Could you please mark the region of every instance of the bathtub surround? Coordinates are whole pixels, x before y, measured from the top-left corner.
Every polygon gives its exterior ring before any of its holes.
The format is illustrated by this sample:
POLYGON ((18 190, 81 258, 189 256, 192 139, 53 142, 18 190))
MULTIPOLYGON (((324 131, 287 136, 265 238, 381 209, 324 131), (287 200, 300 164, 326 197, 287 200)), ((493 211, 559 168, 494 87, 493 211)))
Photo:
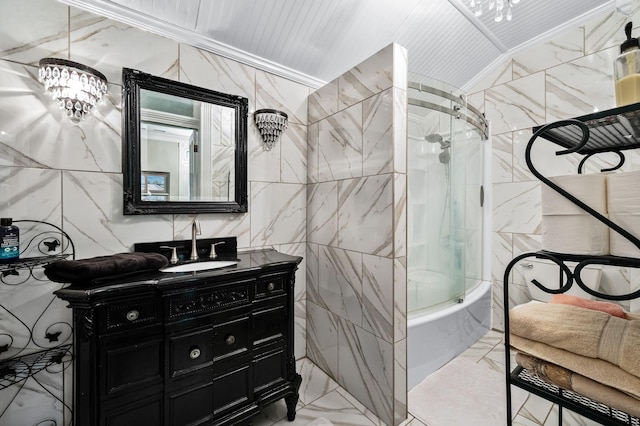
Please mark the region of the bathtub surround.
POLYGON ((489 331, 491 326, 491 285, 488 281, 484 281, 472 291, 466 294, 463 303, 454 304, 414 318, 409 317, 408 325, 408 363, 407 374, 409 392, 426 378, 448 362, 471 346, 489 331))
MULTIPOLYGON (((481 108, 492 123, 493 153, 492 277, 493 281, 493 328, 503 329, 503 315, 502 284, 505 267, 512 258, 523 252, 541 250, 542 221, 541 184, 529 171, 524 161, 524 150, 532 134, 531 127, 616 107, 612 64, 619 51, 622 29, 628 20, 640 25, 640 0, 631 0, 631 15, 626 17, 617 12, 607 13, 542 43, 519 52, 468 90, 470 103, 481 108)), ((533 148, 532 161, 544 176, 576 174, 579 156, 555 156, 558 146, 542 141, 533 148)), ((640 287, 640 271, 624 268, 605 268, 602 279, 602 292, 628 293, 640 287)), ((523 275, 516 266, 511 280, 510 301, 511 306, 529 301, 523 275)), ((591 158, 586 164, 588 174, 618 162, 616 154, 607 154, 591 158)), ((627 160, 621 171, 640 169, 640 158, 636 151, 627 151, 627 160)), ((640 309, 639 301, 635 300, 622 305, 633 310, 640 309)))
POLYGON ((406 418, 406 124, 407 51, 394 43, 310 95, 309 102, 307 233, 308 290, 307 307, 307 356, 386 424, 397 425, 406 418))

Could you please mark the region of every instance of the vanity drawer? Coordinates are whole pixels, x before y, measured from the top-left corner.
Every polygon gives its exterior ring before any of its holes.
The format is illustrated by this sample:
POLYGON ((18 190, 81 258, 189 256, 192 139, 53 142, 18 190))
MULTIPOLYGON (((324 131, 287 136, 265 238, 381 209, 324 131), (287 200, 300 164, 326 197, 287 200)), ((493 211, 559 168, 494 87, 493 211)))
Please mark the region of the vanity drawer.
POLYGON ((264 275, 259 278, 256 284, 255 296, 257 299, 282 294, 284 293, 286 287, 287 275, 285 274, 271 274, 269 275, 264 275))
POLYGON ((222 284, 200 290, 191 289, 169 296, 167 300, 167 314, 170 321, 178 320, 190 316, 195 316, 220 311, 227 308, 243 306, 250 303, 249 289, 255 282, 254 278, 245 280, 222 284))
POLYGON ((240 354, 248 351, 250 343, 250 317, 248 315, 218 324, 214 325, 213 338, 213 356, 216 361, 224 359, 230 356, 240 354))
POLYGON ((158 305, 154 300, 144 299, 133 300, 123 304, 109 306, 101 308, 100 313, 104 320, 102 322, 104 331, 111 332, 136 328, 143 326, 159 323, 160 317, 158 305))
POLYGON ((170 377, 175 378, 211 366, 213 362, 213 328, 210 327, 205 329, 173 336, 169 337, 169 361, 170 377))

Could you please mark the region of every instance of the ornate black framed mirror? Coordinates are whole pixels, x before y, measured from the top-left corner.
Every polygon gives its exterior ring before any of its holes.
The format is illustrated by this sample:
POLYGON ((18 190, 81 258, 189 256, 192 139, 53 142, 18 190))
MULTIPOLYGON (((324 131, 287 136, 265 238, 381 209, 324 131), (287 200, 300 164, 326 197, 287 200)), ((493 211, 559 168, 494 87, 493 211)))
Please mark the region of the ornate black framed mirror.
POLYGON ((155 76, 123 67, 123 169, 124 215, 177 213, 182 214, 246 212, 248 207, 247 182, 247 138, 248 98, 226 94, 155 76))

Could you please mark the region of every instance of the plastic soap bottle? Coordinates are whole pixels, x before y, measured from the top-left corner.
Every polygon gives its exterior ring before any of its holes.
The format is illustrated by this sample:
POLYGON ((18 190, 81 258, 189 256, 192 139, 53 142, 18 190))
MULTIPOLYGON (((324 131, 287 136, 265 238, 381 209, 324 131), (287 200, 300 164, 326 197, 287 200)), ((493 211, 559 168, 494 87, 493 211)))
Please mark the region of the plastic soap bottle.
POLYGON ((615 59, 614 68, 616 103, 617 106, 622 106, 640 102, 640 44, 637 38, 631 38, 632 22, 628 22, 625 27, 625 32, 627 39, 621 44, 620 48, 621 54, 615 59))
POLYGON ((13 224, 12 218, 0 218, 0 262, 7 263, 18 259, 19 255, 19 228, 13 224))

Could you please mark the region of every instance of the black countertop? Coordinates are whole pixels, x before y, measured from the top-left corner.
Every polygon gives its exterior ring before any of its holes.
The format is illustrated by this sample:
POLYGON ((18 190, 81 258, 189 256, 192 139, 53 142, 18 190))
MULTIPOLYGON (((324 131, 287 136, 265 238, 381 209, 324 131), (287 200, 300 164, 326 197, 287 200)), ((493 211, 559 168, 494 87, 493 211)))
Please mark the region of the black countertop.
MULTIPOLYGON (((55 294, 63 299, 91 299, 103 295, 117 293, 126 293, 131 290, 140 291, 141 287, 148 287, 151 292, 161 287, 164 290, 178 289, 190 285, 197 285, 201 283, 213 283, 217 281, 221 282, 241 277, 245 275, 260 273, 263 269, 266 274, 270 268, 289 264, 295 268, 302 261, 302 257, 283 254, 273 249, 263 249, 240 252, 233 257, 220 257, 215 260, 224 261, 232 260, 239 262, 235 265, 217 269, 188 272, 172 272, 146 271, 115 277, 107 277, 87 283, 74 283, 62 289, 56 291, 55 294)), ((202 263, 211 259, 201 259, 202 263)))

